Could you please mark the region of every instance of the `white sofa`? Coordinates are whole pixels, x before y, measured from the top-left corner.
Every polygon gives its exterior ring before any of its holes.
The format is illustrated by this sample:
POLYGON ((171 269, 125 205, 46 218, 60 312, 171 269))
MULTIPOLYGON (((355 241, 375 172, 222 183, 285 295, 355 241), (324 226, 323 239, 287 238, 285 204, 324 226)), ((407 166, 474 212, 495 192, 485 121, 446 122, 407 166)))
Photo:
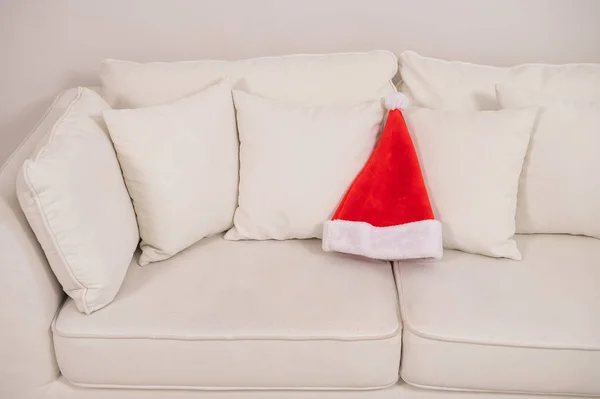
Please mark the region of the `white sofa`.
POLYGON ((90 315, 81 314, 63 292, 21 210, 15 194, 15 177, 19 168, 77 93, 73 88, 60 95, 39 124, 0 171, 0 319, 2 326, 0 345, 0 398, 199 398, 281 398, 286 399, 319 398, 433 398, 501 399, 556 395, 555 397, 600 396, 600 240, 578 236, 554 235, 516 236, 524 261, 518 262, 446 250, 442 261, 425 265, 417 263, 374 265, 373 261, 322 252, 319 240, 232 242, 217 236, 203 240, 156 267, 139 268, 135 257, 117 298, 109 306, 90 315))

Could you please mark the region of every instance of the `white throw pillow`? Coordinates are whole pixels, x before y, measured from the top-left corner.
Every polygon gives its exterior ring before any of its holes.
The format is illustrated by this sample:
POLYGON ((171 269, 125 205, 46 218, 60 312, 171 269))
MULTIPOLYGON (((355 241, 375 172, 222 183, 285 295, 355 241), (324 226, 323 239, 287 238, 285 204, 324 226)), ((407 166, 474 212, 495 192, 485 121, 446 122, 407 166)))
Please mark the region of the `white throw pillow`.
POLYGON ((515 216, 519 178, 537 109, 533 107, 518 110, 484 111, 431 110, 423 108, 410 108, 403 111, 420 160, 436 218, 443 223, 443 239, 445 248, 496 257, 503 257, 520 260, 521 255, 513 238, 515 231, 515 216))
POLYGON ((487 66, 455 61, 449 61, 421 56, 411 50, 400 54, 399 60, 402 83, 399 89, 410 98, 412 105, 435 109, 454 109, 495 110, 500 109, 495 92, 495 85, 501 83, 514 85, 526 89, 533 89, 550 96, 561 96, 565 99, 587 101, 600 101, 600 64, 573 64, 559 65, 525 64, 507 68, 487 66))
POLYGON ((109 105, 97 94, 88 89, 78 88, 78 95, 23 166, 17 178, 17 194, 22 208, 49 261, 51 268, 67 294, 72 298, 80 311, 88 314, 103 307, 112 301, 120 288, 138 243, 139 237, 134 211, 124 183, 116 156, 101 116, 102 111, 110 109, 109 105))
POLYGON ((200 91, 224 78, 230 78, 234 88, 256 95, 297 105, 315 106, 324 105, 354 104, 367 100, 376 100, 396 90, 391 81, 398 69, 398 62, 394 53, 379 50, 362 53, 344 53, 264 57, 234 61, 215 61, 153 62, 143 63, 105 59, 101 65, 101 77, 105 98, 114 108, 133 108, 163 104, 176 100, 200 91))
POLYGON ((375 144, 384 113, 380 100, 349 106, 297 107, 234 90, 234 95, 240 140, 240 173, 239 206, 235 213, 234 228, 226 234, 225 239, 302 239, 322 236, 323 223, 330 218, 343 195, 368 158, 375 144))
POLYGON ((600 238, 600 102, 571 101, 545 95, 537 91, 526 90, 516 87, 497 85, 498 98, 502 107, 511 108, 533 105, 541 105, 540 112, 533 131, 521 179, 517 212, 517 233, 554 233, 579 234, 600 238))
POLYGON ((124 178, 135 208, 140 232, 142 253, 139 260, 140 265, 169 258, 204 237, 222 232, 231 227, 237 200, 238 172, 238 145, 234 110, 230 82, 226 80, 201 92, 169 104, 129 110, 113 110, 105 112, 104 116, 122 168, 124 178))

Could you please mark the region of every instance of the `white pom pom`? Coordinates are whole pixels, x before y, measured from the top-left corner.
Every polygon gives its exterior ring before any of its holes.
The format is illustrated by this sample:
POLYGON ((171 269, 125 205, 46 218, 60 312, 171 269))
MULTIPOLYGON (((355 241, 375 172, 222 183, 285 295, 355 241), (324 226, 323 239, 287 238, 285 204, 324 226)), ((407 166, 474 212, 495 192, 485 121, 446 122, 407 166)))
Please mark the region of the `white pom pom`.
POLYGON ((390 94, 385 97, 385 105, 386 109, 390 110, 397 109, 406 109, 409 105, 409 100, 407 96, 399 92, 395 92, 390 94))

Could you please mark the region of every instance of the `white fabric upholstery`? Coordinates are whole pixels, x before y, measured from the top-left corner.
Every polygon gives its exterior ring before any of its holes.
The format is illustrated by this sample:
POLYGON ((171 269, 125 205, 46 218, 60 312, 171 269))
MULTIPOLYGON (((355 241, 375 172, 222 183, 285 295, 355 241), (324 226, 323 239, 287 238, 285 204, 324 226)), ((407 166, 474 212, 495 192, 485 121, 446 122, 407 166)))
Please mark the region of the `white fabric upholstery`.
MULTIPOLYGON (((92 389, 74 386, 62 377, 55 382, 49 385, 44 399, 540 399, 544 397, 537 395, 467 392, 455 392, 416 388, 401 381, 388 388, 376 390, 314 391, 306 390, 276 390, 242 391, 235 390, 223 391, 171 390, 104 389, 92 389)), ((574 396, 554 395, 550 399, 572 399, 574 396)))
MULTIPOLYGON (((23 399, 39 398, 50 399, 264 399, 390 399, 395 398, 416 399, 535 399, 541 396, 453 392, 414 388, 401 382, 389 388, 375 391, 264 391, 242 392, 238 391, 222 392, 186 390, 94 389, 75 387, 63 377, 57 378, 59 373, 54 354, 53 342, 49 326, 64 295, 49 266, 42 251, 19 206, 15 193, 15 176, 22 164, 75 96, 77 90, 71 89, 60 95, 40 123, 0 171, 0 266, 0 325, 7 326, 0 331, 0 398, 23 399), (27 301, 18 299, 28 297, 27 301)), ((548 301, 547 328, 538 330, 554 333, 555 327, 566 328, 577 317, 590 318, 586 306, 599 303, 597 296, 586 291, 590 304, 580 306, 576 304, 566 307, 575 311, 567 312, 562 306, 554 313, 558 299, 563 299, 570 303, 574 300, 562 287, 556 275, 548 280, 553 292, 539 297, 529 297, 542 309, 542 302, 548 301)), ((136 286, 146 286, 147 281, 156 283, 166 273, 171 276, 166 285, 173 280, 178 272, 172 272, 158 264, 141 269, 135 266, 130 269, 131 282, 126 281, 127 293, 116 297, 118 301, 88 317, 96 317, 128 297, 135 299, 136 286)), ((591 262, 598 258, 598 254, 590 244, 594 239, 571 237, 574 253, 565 250, 559 257, 567 274, 574 265, 577 272, 581 267, 579 256, 591 262)), ((363 306, 362 300, 372 298, 362 295, 359 300, 352 294, 363 289, 356 281, 349 285, 346 281, 348 264, 345 264, 336 285, 334 306, 336 311, 349 301, 347 309, 363 306)), ((228 289, 222 296, 233 293, 239 297, 239 303, 255 294, 243 296, 254 283, 248 277, 256 279, 261 275, 260 264, 240 275, 244 270, 241 266, 221 278, 235 281, 243 288, 246 280, 246 291, 228 289)), ((576 293, 582 284, 597 284, 596 269, 589 264, 591 270, 573 275, 574 279, 564 278, 566 282, 579 286, 571 290, 576 293)), ((511 261, 489 259, 448 250, 446 260, 456 256, 487 261, 480 270, 481 274, 495 263, 499 265, 515 265, 511 261)), ((539 285, 546 281, 542 270, 529 267, 527 262, 520 262, 512 268, 532 275, 526 281, 535 281, 539 285)), ((324 304, 307 295, 298 294, 296 309, 302 303, 309 303, 320 315, 324 315, 324 304)), ((324 285, 337 279, 305 279, 302 287, 296 289, 296 293, 302 290, 312 292, 314 283, 320 285, 319 290, 325 291, 324 285)), ((179 306, 173 306, 173 312, 161 311, 161 322, 153 324, 161 327, 171 323, 160 323, 178 318, 179 306)), ((291 288, 297 285, 280 285, 279 291, 261 300, 274 307, 278 302, 270 303, 275 294, 279 299, 291 288)), ((208 276, 223 271, 215 265, 210 271, 191 271, 198 264, 189 264, 186 277, 193 273, 203 273, 208 276)), ((528 282, 521 283, 518 278, 499 287, 510 285, 509 292, 517 285, 523 293, 528 282)), ((553 237, 519 237, 519 244, 525 256, 530 253, 523 240, 553 237)), ((177 268, 187 268, 182 264, 176 266, 173 262, 193 248, 164 263, 177 268)), ((190 298, 196 293, 189 286, 179 297, 190 298)), ((453 363, 447 368, 442 371, 467 375, 453 369, 461 366, 453 363)), ((234 245, 273 245, 277 243, 266 242, 262 243, 230 243, 234 245)), ((277 264, 284 265, 295 258, 274 256, 275 260, 285 258, 277 264)), ((87 316, 76 313, 73 303, 69 300, 71 312, 85 321, 87 316)), ((365 326, 379 324, 364 320, 359 323, 363 334, 365 326)), ((552 376, 551 381, 556 377, 567 378, 577 371, 569 370, 565 376, 558 374, 552 376)), ((305 249, 312 256, 320 251, 316 242, 315 249, 305 249)), ((448 306, 440 305, 439 297, 434 305, 447 312, 448 306)), ((218 317, 223 307, 214 307, 214 318, 218 317)), ((493 371, 485 375, 485 380, 497 376, 493 371)), ((288 296, 285 304, 295 304, 294 298, 288 296)), ((382 275, 381 283, 386 285, 390 278, 382 275)), ((155 303, 164 304, 163 297, 158 295, 155 303)), ((543 243, 544 248, 552 248, 554 242, 543 243)), ((403 354, 408 358, 412 354, 409 347, 403 354)), ((274 273, 280 273, 279 269, 274 266, 269 269, 274 273)), ((152 309, 139 307, 149 314, 157 308, 152 309)), ((176 292, 176 287, 170 287, 169 296, 176 292)), ((82 356, 77 362, 86 363, 88 359, 82 356)), ((213 292, 217 287, 205 283, 213 292)), ((551 398, 563 399, 568 397, 559 395, 551 398)), ((270 260, 270 250, 263 256, 270 260)), ((274 281, 280 281, 278 274, 273 276, 274 281)), ((495 301, 494 306, 502 305, 502 301, 495 301)), ((190 284, 184 277, 180 283, 190 284)), ((448 273, 457 267, 453 263, 448 273)), ((580 322, 574 324, 580 327, 586 323, 580 322)), ((426 268, 438 266, 427 263, 426 268)), ((202 284, 202 280, 196 279, 194 283, 202 284)), ((179 320, 183 323, 187 319, 182 316, 179 320)), ((322 271, 331 269, 330 263, 322 271)), ((443 286, 445 282, 441 279, 437 282, 443 286)), ((235 313, 243 316, 243 309, 235 313)), ((512 297, 503 293, 503 299, 512 297)), ((404 338, 407 342, 411 339, 405 334, 404 338)), ((151 301, 147 298, 136 303, 151 301)), ((347 315, 344 320, 350 319, 353 315, 347 315)), ((287 353, 282 353, 288 363, 287 353)), ((319 370, 321 364, 312 366, 319 370)), ((110 371, 110 366, 100 372, 110 371)), ((241 260, 248 254, 241 253, 241 260)), ((520 357, 511 364, 518 364, 520 357)), ((372 364, 380 365, 381 359, 372 364)), ((434 362, 440 362, 442 358, 436 358, 434 362)), ((399 350, 394 346, 393 354, 399 350)), ((573 379, 575 385, 581 381, 573 379)), ((449 282, 456 280, 446 277, 449 282)), ((501 266, 497 272, 503 272, 501 266)), ((479 301, 472 300, 473 305, 479 301)), ((513 308, 519 309, 516 303, 513 308)), ((450 360, 461 360, 457 357, 450 360)), ((172 303, 180 303, 174 299, 172 303)), ((553 251, 549 256, 556 255, 553 251)))
POLYGON ((57 358, 62 372, 69 381, 83 386, 207 389, 240 388, 359 389, 387 386, 396 382, 400 357, 400 329, 397 311, 397 296, 390 263, 323 253, 318 240, 231 242, 217 236, 203 240, 169 260, 142 268, 133 265, 118 295, 110 306, 87 316, 78 312, 71 300, 67 301, 60 312, 53 330, 57 358))
POLYGON ((399 90, 408 95, 413 105, 436 109, 459 109, 494 110, 500 109, 495 92, 495 84, 510 84, 525 89, 537 90, 549 96, 561 96, 565 99, 577 101, 600 101, 600 64, 570 64, 560 65, 524 64, 508 68, 487 66, 455 61, 449 61, 421 56, 411 50, 401 53, 399 59, 402 82, 399 90))
POLYGON ((436 219, 442 222, 443 248, 454 249, 495 257, 521 259, 521 254, 513 237, 515 233, 515 213, 517 202, 519 178, 537 111, 536 107, 495 111, 450 110, 432 110, 423 108, 412 107, 402 111, 418 155, 436 219))
POLYGON ((72 297, 81 312, 90 313, 108 304, 115 296, 124 278, 139 240, 138 229, 133 208, 121 172, 113 146, 108 136, 101 114, 111 108, 98 94, 88 89, 79 87, 77 96, 53 126, 46 137, 38 143, 36 150, 25 162, 17 178, 16 188, 20 204, 48 259, 53 271, 62 285, 65 292, 72 297))
POLYGON ((294 55, 258 58, 235 61, 200 61, 139 63, 126 61, 106 60, 101 64, 101 78, 105 96, 111 105, 118 108, 134 108, 162 104, 182 98, 205 88, 223 78, 230 77, 235 88, 264 97, 299 105, 313 106, 339 104, 353 104, 371 99, 378 99, 396 90, 391 81, 398 69, 396 56, 387 51, 374 51, 366 53, 347 53, 316 55, 294 55))
POLYGON ((557 393, 600 396, 600 269, 600 241, 595 238, 554 235, 516 236, 523 255, 523 262, 494 259, 447 250, 439 263, 395 263, 394 268, 400 295, 401 311, 404 325, 401 376, 407 383, 441 389, 529 392, 546 394, 557 393))
POLYGON ((600 102, 571 101, 558 97, 549 97, 537 91, 526 90, 506 85, 497 85, 498 100, 504 108, 514 108, 539 104, 540 110, 532 134, 521 176, 516 223, 518 233, 549 233, 580 234, 600 238, 600 180, 597 175, 600 170, 600 102))
POLYGON ((240 172, 239 205, 235 212, 234 226, 225 237, 232 240, 247 239, 288 239, 321 238, 325 221, 330 218, 344 194, 369 157, 375 144, 384 113, 381 101, 369 101, 354 105, 309 107, 295 106, 249 94, 241 91, 233 91, 240 142, 240 172))
POLYGON ((141 266, 166 259, 205 237, 223 232, 232 226, 234 213, 237 203, 238 179, 238 142, 235 116, 230 81, 226 79, 202 91, 170 103, 157 106, 122 110, 110 110, 103 113, 120 162, 126 184, 133 202, 140 232, 142 253, 139 260, 141 266))
POLYGON ((35 128, 0 170, 0 323, 3 327, 0 332, 0 398, 34 397, 42 392, 44 385, 54 381, 59 373, 53 351, 50 324, 64 295, 60 285, 51 270, 41 248, 27 222, 16 197, 15 186, 16 176, 23 163, 77 95, 77 89, 70 89, 59 95, 35 128))

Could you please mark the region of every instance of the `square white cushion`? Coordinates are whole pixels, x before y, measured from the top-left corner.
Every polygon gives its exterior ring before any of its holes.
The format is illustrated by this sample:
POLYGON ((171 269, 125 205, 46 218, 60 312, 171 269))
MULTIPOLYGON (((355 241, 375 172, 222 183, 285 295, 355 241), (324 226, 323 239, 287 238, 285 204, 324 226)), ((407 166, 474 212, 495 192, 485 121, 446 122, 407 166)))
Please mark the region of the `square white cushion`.
POLYGON ((238 180, 238 145, 230 81, 225 80, 207 89, 169 104, 130 110, 113 110, 105 112, 104 116, 117 152, 127 187, 133 202, 140 231, 142 254, 139 261, 140 265, 169 258, 204 237, 224 231, 231 227, 236 204, 238 180))
POLYGON ((239 206, 235 213, 234 228, 227 233, 226 239, 284 239, 321 237, 323 224, 332 214, 347 189, 368 158, 374 146, 383 116, 381 101, 372 101, 350 106, 299 107, 263 98, 239 91, 234 92, 240 142, 240 173, 239 206))
POLYGON ((143 63, 105 59, 101 66, 101 78, 105 97, 114 108, 134 108, 162 104, 182 98, 205 88, 224 78, 230 78, 234 88, 253 94, 298 105, 315 105, 354 104, 367 100, 376 100, 395 90, 391 81, 398 69, 398 61, 393 53, 378 50, 370 52, 280 56, 255 58, 235 61, 213 61, 155 62, 143 63))
POLYGON ((517 233, 556 233, 581 234, 600 238, 600 136, 600 102, 571 101, 556 97, 548 96, 538 91, 526 90, 510 85, 497 85, 499 103, 504 107, 510 108, 534 105, 541 105, 540 112, 533 131, 521 178, 517 214, 517 233))
POLYGON ((111 302, 121 286, 139 239, 135 217, 131 202, 125 187, 117 159, 100 114, 111 107, 98 95, 89 89, 78 88, 77 96, 34 151, 30 159, 26 160, 17 178, 17 194, 22 208, 49 261, 50 266, 67 294, 72 297, 78 310, 89 314, 111 302))
POLYGON ((487 66, 455 61, 449 61, 421 56, 412 51, 406 51, 400 55, 399 59, 402 82, 400 90, 410 97, 412 105, 434 109, 456 109, 495 110, 500 109, 496 96, 495 84, 509 84, 539 91, 549 96, 561 96, 565 99, 587 101, 600 101, 600 64, 572 64, 560 65, 524 64, 508 68, 487 66))
POLYGON ((515 231, 515 215, 519 178, 537 108, 531 107, 523 109, 495 111, 475 111, 431 110, 424 108, 410 108, 403 111, 418 154, 436 218, 443 222, 443 240, 445 248, 497 257, 503 257, 519 260, 521 255, 513 238, 515 231))

